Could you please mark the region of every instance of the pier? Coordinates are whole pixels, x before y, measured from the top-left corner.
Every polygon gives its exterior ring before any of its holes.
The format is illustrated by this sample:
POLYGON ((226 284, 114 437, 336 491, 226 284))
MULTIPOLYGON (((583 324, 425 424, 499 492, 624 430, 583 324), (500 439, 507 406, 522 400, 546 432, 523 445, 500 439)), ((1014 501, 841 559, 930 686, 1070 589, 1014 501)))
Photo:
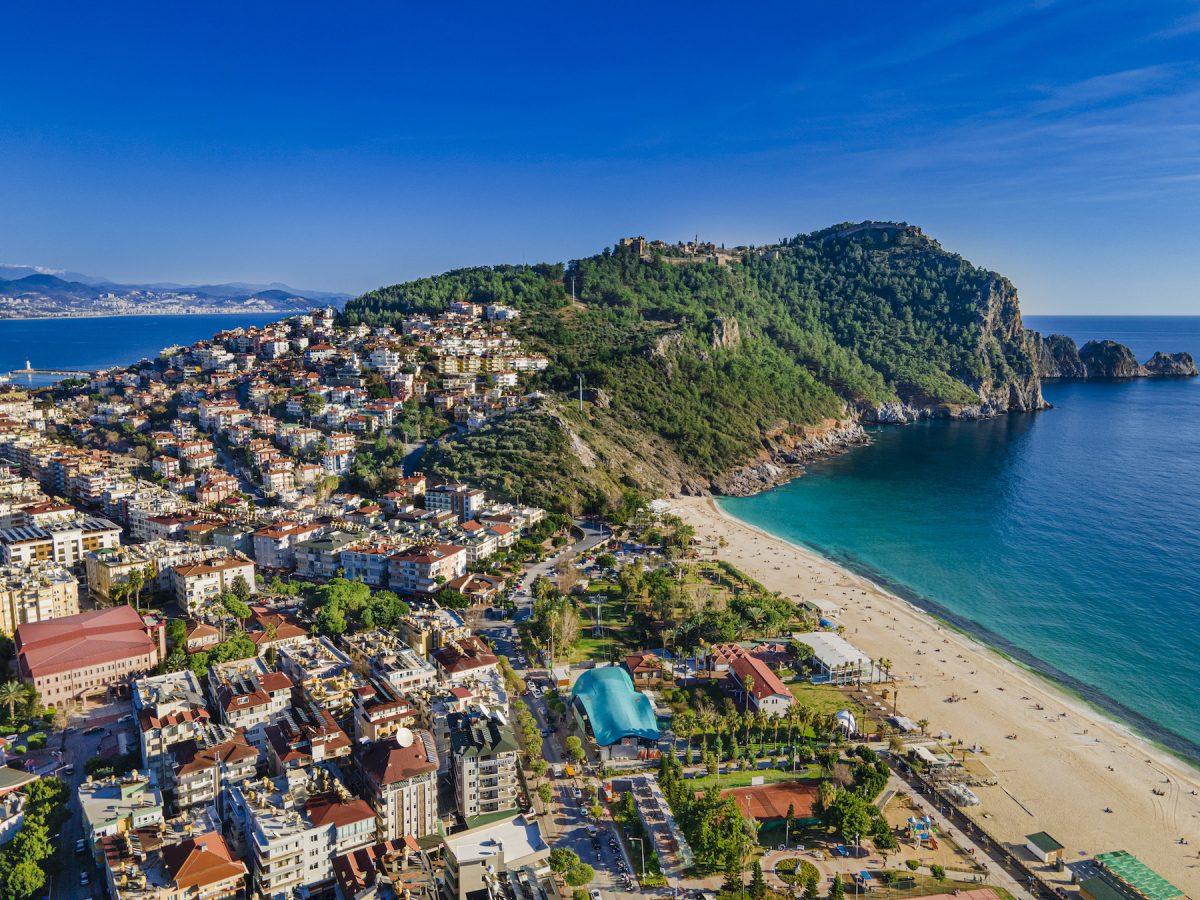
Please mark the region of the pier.
POLYGON ((5 377, 10 378, 22 376, 43 376, 60 377, 91 376, 96 374, 96 370, 65 368, 34 368, 28 359, 25 367, 5 373, 5 377))

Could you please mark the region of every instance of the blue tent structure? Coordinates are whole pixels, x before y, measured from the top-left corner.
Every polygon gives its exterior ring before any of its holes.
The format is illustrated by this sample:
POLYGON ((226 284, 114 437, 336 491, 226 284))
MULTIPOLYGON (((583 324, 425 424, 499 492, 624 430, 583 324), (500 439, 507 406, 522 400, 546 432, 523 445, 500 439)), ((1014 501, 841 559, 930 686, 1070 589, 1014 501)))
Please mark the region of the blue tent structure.
POLYGON ((597 744, 608 747, 626 737, 634 737, 657 742, 659 735, 656 720, 649 698, 635 690, 632 680, 624 668, 615 666, 587 670, 577 680, 572 689, 573 696, 581 705, 588 718, 597 744))

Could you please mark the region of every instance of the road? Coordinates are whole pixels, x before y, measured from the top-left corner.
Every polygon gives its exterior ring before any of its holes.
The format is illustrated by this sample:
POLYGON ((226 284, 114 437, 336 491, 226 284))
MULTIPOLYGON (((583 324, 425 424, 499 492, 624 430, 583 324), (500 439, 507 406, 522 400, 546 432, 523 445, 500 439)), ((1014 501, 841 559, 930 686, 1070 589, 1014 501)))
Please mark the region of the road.
POLYGON ((63 779, 68 788, 68 817, 64 823, 57 843, 61 868, 48 886, 49 900, 83 900, 104 894, 103 884, 97 884, 100 873, 89 854, 75 855, 75 842, 84 836, 82 818, 77 796, 77 787, 87 779, 85 765, 88 760, 98 756, 102 742, 113 740, 118 728, 117 719, 128 711, 128 704, 115 704, 95 711, 85 719, 75 719, 76 729, 51 739, 56 742, 65 738, 64 762, 75 766, 74 775, 63 779), (87 735, 82 732, 95 725, 103 725, 106 733, 87 735), (81 870, 87 870, 90 884, 81 887, 79 880, 81 870))
POLYGON ((573 559, 588 553, 607 540, 611 535, 611 531, 603 524, 597 525, 582 519, 574 519, 572 527, 582 535, 578 540, 565 546, 555 553, 528 567, 523 583, 524 587, 516 594, 517 607, 532 605, 532 598, 529 589, 535 579, 540 576, 550 577, 558 564, 564 559, 573 559))

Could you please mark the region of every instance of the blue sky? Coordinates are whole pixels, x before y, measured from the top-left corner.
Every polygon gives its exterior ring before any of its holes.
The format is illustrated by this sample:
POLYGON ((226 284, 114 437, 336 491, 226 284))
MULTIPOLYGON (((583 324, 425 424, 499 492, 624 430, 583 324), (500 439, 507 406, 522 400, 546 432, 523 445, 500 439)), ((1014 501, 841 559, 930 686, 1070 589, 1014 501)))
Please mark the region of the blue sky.
POLYGON ((0 78, 0 261, 67 268, 123 280, 283 280, 296 286, 355 291, 468 264, 584 256, 626 234, 758 243, 848 220, 897 219, 919 224, 944 245, 1015 280, 1027 313, 1196 312, 1200 242, 1200 3, 1048 2, 1029 3, 750 4, 539 3, 33 4, 10 10, 0 78))

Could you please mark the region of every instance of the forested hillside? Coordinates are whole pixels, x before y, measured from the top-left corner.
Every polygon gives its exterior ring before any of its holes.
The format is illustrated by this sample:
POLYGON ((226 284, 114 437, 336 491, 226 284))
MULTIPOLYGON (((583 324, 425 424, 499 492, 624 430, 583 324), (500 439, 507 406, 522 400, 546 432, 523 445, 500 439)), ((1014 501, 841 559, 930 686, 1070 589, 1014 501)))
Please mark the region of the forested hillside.
POLYGON ((413 312, 435 311, 459 299, 510 304, 523 312, 514 329, 524 341, 553 361, 539 384, 550 396, 540 408, 516 413, 474 434, 444 439, 429 455, 432 470, 478 480, 494 490, 576 510, 616 502, 624 490, 702 489, 731 468, 802 441, 816 427, 851 418, 898 421, 929 415, 980 415, 1041 406, 1040 388, 1028 338, 1022 330, 1015 291, 1007 280, 951 254, 912 226, 872 225, 838 227, 739 253, 731 264, 675 259, 654 248, 643 255, 626 246, 562 265, 512 266, 467 269, 382 289, 350 302, 344 317, 351 322, 397 322, 413 312), (569 401, 581 373, 589 402, 582 415, 569 401))

